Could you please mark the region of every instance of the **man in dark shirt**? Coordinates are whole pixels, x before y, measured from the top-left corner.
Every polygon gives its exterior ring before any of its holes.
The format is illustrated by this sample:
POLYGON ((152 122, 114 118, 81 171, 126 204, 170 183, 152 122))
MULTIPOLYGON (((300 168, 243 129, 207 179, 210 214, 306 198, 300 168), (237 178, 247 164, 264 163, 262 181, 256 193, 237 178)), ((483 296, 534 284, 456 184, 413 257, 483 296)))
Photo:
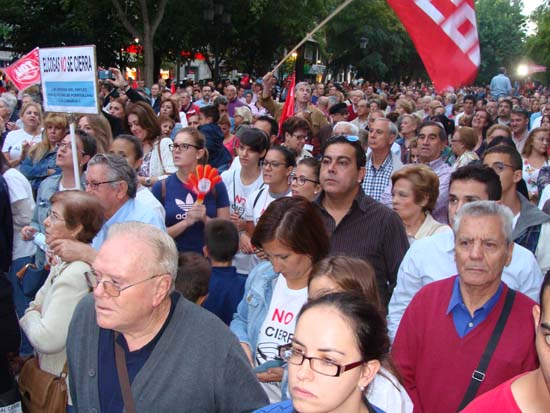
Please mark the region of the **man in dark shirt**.
POLYGON ((357 137, 336 136, 327 140, 322 150, 322 158, 320 179, 323 191, 316 201, 323 215, 327 229, 331 235, 331 253, 349 255, 367 259, 374 267, 381 295, 387 304, 395 285, 397 273, 400 263, 408 248, 409 244, 404 227, 398 215, 390 209, 377 202, 363 192, 360 185, 365 175, 366 156, 357 137))

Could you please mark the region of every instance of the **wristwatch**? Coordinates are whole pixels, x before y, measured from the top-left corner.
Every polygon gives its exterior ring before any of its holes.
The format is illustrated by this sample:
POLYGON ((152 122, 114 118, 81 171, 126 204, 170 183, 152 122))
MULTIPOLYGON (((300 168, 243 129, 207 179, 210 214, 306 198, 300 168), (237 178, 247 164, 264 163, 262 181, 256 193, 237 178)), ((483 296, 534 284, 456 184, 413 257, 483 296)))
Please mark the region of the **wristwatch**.
POLYGON ((151 178, 149 177, 148 176, 145 180, 145 185, 148 187, 152 186, 151 185, 151 178))

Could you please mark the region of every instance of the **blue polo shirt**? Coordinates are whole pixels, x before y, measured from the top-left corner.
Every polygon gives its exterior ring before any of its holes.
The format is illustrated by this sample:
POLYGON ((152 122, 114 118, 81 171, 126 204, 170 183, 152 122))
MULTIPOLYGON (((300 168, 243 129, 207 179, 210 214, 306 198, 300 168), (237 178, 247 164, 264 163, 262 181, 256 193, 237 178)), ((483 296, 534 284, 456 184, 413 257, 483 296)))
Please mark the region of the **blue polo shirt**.
POLYGON ((456 276, 454 283, 451 297, 447 311, 447 314, 452 313, 454 325, 458 335, 462 338, 486 319, 498 301, 502 293, 503 287, 503 283, 501 282, 495 294, 481 307, 474 311, 474 317, 471 316, 464 302, 460 291, 459 282, 459 276, 456 276))

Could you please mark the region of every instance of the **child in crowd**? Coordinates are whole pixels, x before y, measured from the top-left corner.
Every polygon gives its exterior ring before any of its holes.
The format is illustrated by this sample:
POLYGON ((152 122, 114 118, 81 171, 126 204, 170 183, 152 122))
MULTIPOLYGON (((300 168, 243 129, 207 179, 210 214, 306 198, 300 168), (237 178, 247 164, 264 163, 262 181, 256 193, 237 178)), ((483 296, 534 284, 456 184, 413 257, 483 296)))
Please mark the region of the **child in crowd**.
POLYGON ((183 295, 188 300, 198 305, 203 305, 208 295, 208 288, 211 270, 210 264, 206 258, 195 252, 184 252, 179 254, 177 275, 175 283, 175 289, 183 295))
POLYGON ((210 219, 206 225, 205 230, 205 245, 203 249, 204 255, 210 259, 212 269, 209 286, 209 293, 203 307, 215 314, 229 326, 237 307, 243 296, 246 277, 237 273, 236 268, 232 264, 232 260, 238 250, 239 242, 239 236, 236 227, 229 221, 221 219, 210 219))
POLYGON ((170 138, 173 130, 175 126, 175 121, 169 117, 165 115, 160 115, 159 118, 159 122, 161 126, 161 138, 165 138, 166 137, 170 138))

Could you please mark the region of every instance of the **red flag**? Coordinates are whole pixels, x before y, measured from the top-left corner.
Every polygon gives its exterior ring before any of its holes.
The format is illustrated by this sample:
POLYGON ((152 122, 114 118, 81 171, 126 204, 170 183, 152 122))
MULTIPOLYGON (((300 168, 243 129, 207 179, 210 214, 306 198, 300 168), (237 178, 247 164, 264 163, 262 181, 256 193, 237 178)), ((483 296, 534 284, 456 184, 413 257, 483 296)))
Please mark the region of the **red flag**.
POLYGON ((39 49, 35 48, 30 52, 5 69, 3 69, 6 74, 18 90, 23 90, 35 84, 40 83, 41 78, 40 74, 39 53, 39 49))
POLYGON ((475 79, 480 61, 480 53, 474 4, 474 0, 387 0, 398 16, 408 32, 422 60, 431 79, 438 90, 469 84, 475 79))
POLYGON ((291 75, 287 79, 287 84, 289 83, 291 84, 287 86, 288 90, 286 98, 281 114, 279 121, 279 130, 282 130, 282 125, 286 119, 294 115, 295 102, 294 104, 295 94, 295 72, 293 71, 291 75))

